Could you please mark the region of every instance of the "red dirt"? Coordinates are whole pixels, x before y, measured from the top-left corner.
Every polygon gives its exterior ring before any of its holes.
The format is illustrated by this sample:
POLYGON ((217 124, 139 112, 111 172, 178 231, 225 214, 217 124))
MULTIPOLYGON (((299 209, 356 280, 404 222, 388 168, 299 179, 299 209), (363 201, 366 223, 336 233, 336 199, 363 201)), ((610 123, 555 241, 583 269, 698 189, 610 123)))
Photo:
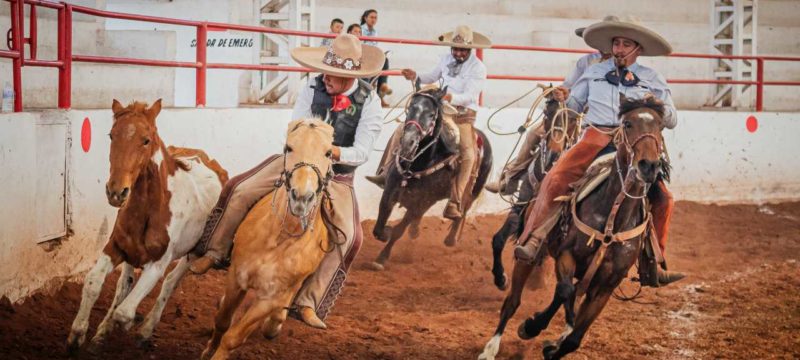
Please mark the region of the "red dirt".
MULTIPOLYGON (((572 359, 711 358, 735 359, 800 358, 800 202, 765 206, 713 206, 682 202, 677 205, 668 257, 671 268, 688 272, 691 277, 666 289, 646 289, 638 304, 611 300, 572 359)), ((493 333, 504 294, 493 287, 490 270, 490 237, 502 220, 501 216, 480 216, 470 221, 457 248, 446 248, 442 243, 447 224, 437 218, 425 218, 419 240, 401 239, 384 273, 367 270, 366 264, 373 260, 382 245, 369 235, 350 275, 346 289, 327 321, 328 331, 314 330, 290 319, 277 339, 270 341, 255 335, 234 355, 235 359, 475 359, 493 333)), ((133 335, 119 331, 111 336, 103 351, 96 355, 84 354, 88 359, 197 359, 210 333, 216 302, 222 291, 223 273, 218 272, 202 277, 188 276, 169 303, 155 335, 154 348, 137 349, 133 335)), ((51 295, 37 295, 18 306, 0 302, 0 352, 2 359, 42 359, 65 358, 65 341, 80 300, 81 286, 70 282, 51 295)), ((555 339, 563 329, 563 314, 557 315, 550 328, 534 341, 521 341, 515 335, 518 323, 551 300, 552 274, 547 274, 544 289, 526 292, 523 303, 506 331, 498 359, 540 359, 542 339, 555 339)), ((109 305, 116 276, 112 275, 92 312, 90 336, 109 305)), ((152 296, 138 310, 144 314, 153 305, 152 296)), ((365 233, 371 233, 373 221, 364 222, 365 233)))

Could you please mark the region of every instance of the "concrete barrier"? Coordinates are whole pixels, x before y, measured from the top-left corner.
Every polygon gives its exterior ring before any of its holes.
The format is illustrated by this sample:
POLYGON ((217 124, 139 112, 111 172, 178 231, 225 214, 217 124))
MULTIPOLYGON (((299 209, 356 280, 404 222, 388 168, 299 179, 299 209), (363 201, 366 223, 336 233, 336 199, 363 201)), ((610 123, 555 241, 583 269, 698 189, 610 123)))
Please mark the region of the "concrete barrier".
MULTIPOLYGON (((0 115, 0 200, 0 295, 17 301, 36 291, 85 271, 92 265, 113 227, 116 211, 107 204, 104 187, 108 174, 109 131, 112 124, 111 110, 74 110, 0 115), (68 235, 44 242, 41 229, 59 226, 62 220, 68 229, 68 235), (59 176, 52 166, 63 166, 64 184, 38 181, 44 176, 59 176), (65 141, 66 153, 48 150, 54 136, 65 141), (63 132, 44 131, 58 124, 65 124, 63 132), (64 213, 63 218, 36 215, 64 213)), ((672 187, 677 199, 703 202, 754 203, 800 199, 800 163, 795 135, 800 133, 800 113, 760 113, 680 111, 678 128, 664 132, 674 168, 672 187)), ((158 119, 159 133, 166 144, 201 148, 217 159, 233 176, 257 164, 268 155, 281 151, 286 128, 291 116, 290 109, 247 108, 243 109, 164 109, 158 119)), ((374 172, 385 144, 396 124, 387 124, 368 163, 358 169, 356 184, 361 213, 364 218, 375 218, 381 193, 377 187, 365 181, 362 176, 374 172)), ((506 161, 517 137, 488 134, 495 153, 495 175, 506 161)), ((500 130, 513 132, 523 120, 528 109, 508 109, 499 113, 493 121, 500 130)), ((472 214, 498 212, 508 207, 495 194, 484 194, 472 214)), ((476 126, 486 130, 486 120, 494 109, 481 109, 476 126)), ((442 208, 441 202, 430 214, 437 215, 442 208)))

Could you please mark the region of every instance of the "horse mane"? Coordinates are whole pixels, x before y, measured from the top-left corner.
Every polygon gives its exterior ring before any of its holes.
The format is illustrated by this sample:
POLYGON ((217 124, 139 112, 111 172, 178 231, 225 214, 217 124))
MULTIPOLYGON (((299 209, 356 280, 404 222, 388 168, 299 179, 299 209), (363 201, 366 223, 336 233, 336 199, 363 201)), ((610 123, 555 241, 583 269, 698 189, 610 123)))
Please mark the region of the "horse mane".
POLYGON ((134 101, 122 110, 113 115, 115 120, 130 114, 140 114, 144 115, 149 105, 147 102, 134 101))
POLYGON ((625 101, 620 104, 619 115, 620 118, 624 116, 627 113, 640 108, 648 108, 656 112, 660 118, 663 118, 665 113, 665 108, 664 104, 660 101, 656 99, 651 97, 646 99, 629 99, 625 101))

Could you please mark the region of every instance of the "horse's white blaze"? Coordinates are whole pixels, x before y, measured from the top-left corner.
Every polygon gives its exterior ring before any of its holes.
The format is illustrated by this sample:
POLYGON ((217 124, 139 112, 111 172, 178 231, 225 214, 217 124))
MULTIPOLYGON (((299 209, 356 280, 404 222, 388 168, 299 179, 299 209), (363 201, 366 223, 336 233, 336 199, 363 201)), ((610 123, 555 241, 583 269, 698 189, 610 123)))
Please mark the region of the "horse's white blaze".
POLYGON ((135 124, 131 123, 126 127, 125 136, 126 139, 130 139, 134 136, 136 132, 136 128, 135 124))
POLYGON ((501 340, 501 334, 495 334, 486 345, 483 352, 479 355, 478 360, 494 360, 496 355, 498 354, 501 340))
POLYGON ((652 114, 645 112, 640 112, 638 115, 638 117, 642 120, 647 121, 651 121, 655 120, 654 116, 652 114))

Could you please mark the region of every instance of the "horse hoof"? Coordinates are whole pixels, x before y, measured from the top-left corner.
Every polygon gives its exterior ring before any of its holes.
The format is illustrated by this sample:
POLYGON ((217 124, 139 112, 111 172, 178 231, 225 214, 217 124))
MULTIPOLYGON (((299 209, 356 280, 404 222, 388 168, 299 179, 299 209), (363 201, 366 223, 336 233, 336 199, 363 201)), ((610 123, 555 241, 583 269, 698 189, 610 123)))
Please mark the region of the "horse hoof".
POLYGON ((385 268, 383 264, 376 262, 372 262, 367 264, 368 269, 375 271, 383 271, 385 268))
POLYGON ((503 272, 502 277, 498 278, 495 278, 495 284, 498 289, 502 291, 505 291, 508 287, 508 279, 507 275, 503 272))
POLYGON ((547 360, 554 359, 556 359, 555 355, 558 350, 558 345, 556 342, 549 340, 543 342, 543 348, 542 350, 543 358, 547 360))
POLYGON ((458 241, 454 238, 446 238, 444 242, 444 244, 448 247, 452 247, 456 246, 457 242, 458 241))
POLYGON ((518 337, 523 340, 528 340, 532 339, 536 337, 540 334, 543 329, 535 324, 535 317, 538 313, 534 315, 534 318, 528 318, 519 325, 518 332, 518 337))
POLYGON ((154 344, 151 338, 146 338, 139 336, 137 336, 136 343, 137 347, 141 349, 151 349, 155 348, 154 344))

